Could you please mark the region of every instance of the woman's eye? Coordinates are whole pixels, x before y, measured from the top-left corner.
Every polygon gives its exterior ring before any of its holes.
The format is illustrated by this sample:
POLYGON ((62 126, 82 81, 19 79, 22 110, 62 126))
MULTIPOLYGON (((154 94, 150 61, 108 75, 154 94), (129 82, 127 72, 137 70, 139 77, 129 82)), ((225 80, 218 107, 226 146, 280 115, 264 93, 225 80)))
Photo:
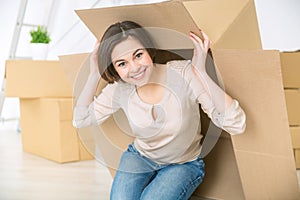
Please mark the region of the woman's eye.
POLYGON ((142 57, 143 53, 141 52, 136 54, 136 58, 138 58, 142 57))
POLYGON ((122 62, 118 64, 118 67, 122 67, 125 66, 125 62, 122 62))

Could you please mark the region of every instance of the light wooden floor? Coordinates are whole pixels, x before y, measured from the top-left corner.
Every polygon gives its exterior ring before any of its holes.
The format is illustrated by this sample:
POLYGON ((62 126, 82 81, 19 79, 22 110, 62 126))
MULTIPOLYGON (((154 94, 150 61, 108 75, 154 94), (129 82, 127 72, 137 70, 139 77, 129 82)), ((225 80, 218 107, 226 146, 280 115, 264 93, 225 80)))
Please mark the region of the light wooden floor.
MULTIPOLYGON (((64 164, 60 164, 23 152, 21 142, 21 134, 14 130, 0 129, 0 200, 64 200, 102 200, 109 199, 109 193, 112 181, 109 173, 107 169, 99 163, 93 160, 91 161, 83 161, 64 164)), ((300 171, 298 169, 298 173, 299 187, 300 185, 300 171)))
POLYGON ((7 131, 0 130, 0 200, 73 200, 102 200, 109 199, 109 192, 112 181, 111 177, 107 169, 96 161, 85 161, 63 164, 59 164, 30 154, 22 152, 21 139, 21 134, 16 131, 7 131))

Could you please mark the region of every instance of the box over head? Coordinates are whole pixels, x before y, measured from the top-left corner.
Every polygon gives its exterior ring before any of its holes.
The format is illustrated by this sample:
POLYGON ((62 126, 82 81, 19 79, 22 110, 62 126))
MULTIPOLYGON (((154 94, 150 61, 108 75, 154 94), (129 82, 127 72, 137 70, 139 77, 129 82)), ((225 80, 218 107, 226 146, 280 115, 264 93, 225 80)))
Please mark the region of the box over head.
POLYGON ((206 0, 198 1, 169 1, 158 3, 123 6, 112 7, 81 10, 77 10, 76 12, 80 18, 94 35, 97 39, 101 39, 104 32, 111 24, 127 20, 134 21, 147 28, 154 40, 157 41, 158 48, 167 49, 184 49, 193 47, 188 37, 181 37, 182 34, 186 36, 192 31, 200 35, 199 28, 203 30, 209 36, 213 43, 213 47, 220 48, 239 48, 261 49, 261 43, 255 8, 254 0, 216 0, 212 1, 206 0))

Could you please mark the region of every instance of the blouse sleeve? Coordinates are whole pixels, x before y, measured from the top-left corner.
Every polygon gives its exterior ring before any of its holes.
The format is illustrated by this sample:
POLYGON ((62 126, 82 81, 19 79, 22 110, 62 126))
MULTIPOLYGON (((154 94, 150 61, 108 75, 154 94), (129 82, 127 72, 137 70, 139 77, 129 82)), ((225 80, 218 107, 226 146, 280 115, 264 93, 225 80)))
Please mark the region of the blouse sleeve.
POLYGON ((92 125, 98 125, 104 122, 109 116, 115 112, 120 108, 119 99, 119 92, 118 94, 117 89, 118 83, 113 83, 115 84, 108 84, 97 97, 94 97, 94 99, 92 103, 88 106, 77 106, 74 108, 73 119, 73 126, 77 128, 81 128, 92 125))
POLYGON ((192 91, 194 100, 201 105, 201 107, 215 125, 229 133, 233 135, 240 134, 244 132, 246 127, 246 116, 243 110, 240 106, 238 101, 234 99, 231 105, 223 112, 218 112, 210 96, 203 87, 201 82, 197 76, 194 72, 192 68, 191 61, 187 61, 185 65, 183 70, 183 74, 184 78, 187 82, 192 91))

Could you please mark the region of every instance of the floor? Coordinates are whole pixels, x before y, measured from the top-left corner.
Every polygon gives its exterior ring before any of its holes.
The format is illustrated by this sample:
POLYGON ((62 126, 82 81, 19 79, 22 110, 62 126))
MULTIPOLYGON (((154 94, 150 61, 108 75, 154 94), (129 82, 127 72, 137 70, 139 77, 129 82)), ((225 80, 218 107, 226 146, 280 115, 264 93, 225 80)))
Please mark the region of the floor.
MULTIPOLYGON (((88 200, 109 200, 109 192, 112 181, 111 177, 107 169, 99 163, 94 160, 60 164, 23 152, 21 142, 21 134, 16 131, 18 129, 4 128, 0 126, 0 200, 34 200, 38 199, 43 200, 88 200)), ((300 187, 300 169, 297 172, 300 187)))
POLYGON ((112 183, 112 179, 106 167, 93 160, 60 164, 23 152, 21 144, 21 134, 13 130, 0 130, 0 200, 56 200, 109 200, 109 191, 112 183))

